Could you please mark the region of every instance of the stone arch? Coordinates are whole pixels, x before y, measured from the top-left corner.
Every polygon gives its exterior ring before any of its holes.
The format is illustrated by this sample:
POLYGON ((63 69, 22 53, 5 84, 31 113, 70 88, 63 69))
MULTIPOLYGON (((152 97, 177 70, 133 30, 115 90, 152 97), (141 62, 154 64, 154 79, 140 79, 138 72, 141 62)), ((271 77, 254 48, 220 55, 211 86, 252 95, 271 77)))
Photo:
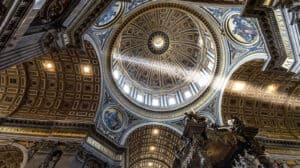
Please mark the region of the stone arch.
POLYGON ((136 130, 142 127, 154 125, 166 127, 176 132, 177 134, 182 135, 182 130, 180 130, 170 125, 164 123, 158 122, 144 122, 146 123, 141 123, 133 126, 128 129, 123 135, 120 142, 121 145, 125 145, 125 144, 127 140, 127 139, 131 133, 132 133, 136 130))
POLYGON ((232 66, 227 74, 225 79, 221 80, 222 84, 223 83, 220 87, 220 93, 218 102, 217 113, 218 117, 217 115, 218 122, 221 126, 222 125, 224 124, 222 116, 222 101, 225 89, 233 73, 239 69, 239 67, 248 62, 255 60, 267 60, 268 58, 268 57, 266 53, 254 53, 256 54, 252 54, 245 57, 239 61, 234 65, 232 65, 232 66))

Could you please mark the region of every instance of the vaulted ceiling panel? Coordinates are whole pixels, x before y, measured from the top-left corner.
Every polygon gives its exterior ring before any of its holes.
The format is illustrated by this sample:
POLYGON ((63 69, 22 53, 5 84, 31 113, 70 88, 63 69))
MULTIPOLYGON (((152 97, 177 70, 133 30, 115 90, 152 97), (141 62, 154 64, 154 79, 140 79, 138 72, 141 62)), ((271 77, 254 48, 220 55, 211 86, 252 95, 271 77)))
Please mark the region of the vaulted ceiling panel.
POLYGON ((261 71, 262 67, 264 63, 261 61, 253 61, 241 66, 232 76, 226 87, 222 105, 223 120, 225 122, 233 116, 240 116, 248 125, 255 126, 260 128, 260 135, 272 138, 276 138, 299 139, 300 135, 300 81, 292 77, 292 74, 288 74, 280 71, 265 72, 261 71))
POLYGON ((127 141, 129 156, 129 167, 133 168, 156 167, 164 168, 171 167, 175 158, 175 147, 180 149, 183 145, 179 135, 174 131, 168 128, 161 126, 156 126, 153 125, 149 126, 145 126, 137 129, 128 137, 127 141))
POLYGON ((46 120, 66 120, 87 121, 92 122, 99 105, 100 95, 100 74, 99 63, 95 52, 90 44, 86 44, 87 52, 85 52, 79 49, 67 49, 49 53, 43 56, 5 70, 0 73, 1 80, 0 95, 0 101, 1 117, 7 117, 46 120))

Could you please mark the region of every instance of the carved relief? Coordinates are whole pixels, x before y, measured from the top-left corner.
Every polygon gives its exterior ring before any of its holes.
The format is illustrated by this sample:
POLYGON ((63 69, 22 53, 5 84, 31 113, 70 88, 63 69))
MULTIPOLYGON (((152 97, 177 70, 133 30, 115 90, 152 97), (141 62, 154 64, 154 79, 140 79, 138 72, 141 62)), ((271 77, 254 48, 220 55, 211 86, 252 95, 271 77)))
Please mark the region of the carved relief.
POLYGON ((50 152, 46 158, 39 167, 40 168, 53 168, 55 167, 57 163, 60 159, 63 153, 61 150, 56 150, 51 152, 50 152))
MULTIPOLYGON (((32 3, 32 1, 25 0, 21 0, 16 6, 14 10, 13 14, 11 18, 6 24, 2 29, 0 33, 0 52, 7 44, 7 43, 15 31, 15 27, 16 29, 22 20, 23 20, 26 13, 30 7, 30 6, 32 3)), ((2 18, 0 16, 0 22, 2 18)), ((0 2, 1 5, 3 3, 1 2, 0 2)), ((1 7, 2 9, 3 11, 3 7, 1 7)), ((2 25, 2 22, 1 23, 2 25)))
POLYGON ((2 20, 3 20, 5 16, 7 11, 7 7, 1 3, 0 4, 0 22, 2 22, 2 20))
POLYGON ((82 17, 80 21, 77 22, 79 23, 75 25, 74 29, 70 30, 71 31, 67 33, 70 37, 70 45, 73 46, 80 47, 80 46, 82 42, 82 36, 90 26, 91 25, 93 24, 99 15, 99 14, 103 12, 106 8, 112 1, 113 0, 107 0, 103 1, 95 1, 91 7, 92 8, 88 11, 86 11, 87 13, 86 15, 82 17))
POLYGON ((74 3, 69 0, 52 0, 54 1, 49 1, 48 4, 45 4, 45 8, 43 8, 40 12, 38 17, 37 20, 39 20, 42 24, 49 23, 59 18, 71 4, 72 3, 74 3))
MULTIPOLYGON (((266 47, 268 48, 268 52, 271 57, 268 64, 266 68, 270 70, 280 70, 284 71, 288 70, 292 70, 295 59, 294 53, 291 49, 295 46, 291 46, 292 42, 289 37, 288 29, 289 25, 285 25, 287 24, 283 15, 283 12, 279 9, 274 9, 267 7, 273 3, 279 3, 279 1, 273 1, 265 4, 259 1, 255 1, 255 3, 247 3, 242 14, 244 16, 249 17, 253 17, 257 18, 263 37, 266 43, 266 47)), ((294 32, 290 28, 289 31, 294 32)), ((289 1, 283 2, 285 1, 280 1, 285 3, 289 1)))

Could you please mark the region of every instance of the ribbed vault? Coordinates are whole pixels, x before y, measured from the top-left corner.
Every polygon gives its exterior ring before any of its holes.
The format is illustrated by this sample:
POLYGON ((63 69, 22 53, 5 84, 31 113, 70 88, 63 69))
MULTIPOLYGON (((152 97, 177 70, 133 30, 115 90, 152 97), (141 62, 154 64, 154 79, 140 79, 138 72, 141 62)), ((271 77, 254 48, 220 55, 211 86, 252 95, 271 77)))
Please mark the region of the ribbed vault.
POLYGON ((299 139, 300 137, 300 81, 293 78, 291 74, 284 73, 279 71, 265 72, 261 71, 262 67, 264 63, 261 61, 252 61, 241 66, 232 76, 226 87, 222 103, 222 112, 224 123, 233 116, 238 116, 244 120, 247 125, 255 126, 260 128, 260 135, 272 138, 299 139))
POLYGON ((183 145, 179 135, 174 131, 168 128, 161 126, 156 126, 153 125, 149 126, 145 126, 137 129, 128 137, 127 142, 129 158, 129 168, 144 168, 148 167, 155 168, 171 168, 175 158, 175 154, 174 147, 178 147, 179 148, 183 145))
POLYGON ((87 52, 85 52, 79 49, 66 49, 56 52, 52 52, 43 56, 13 67, 12 67, 0 72, 0 116, 5 117, 48 120, 68 120, 87 121, 92 122, 99 104, 100 90, 100 74, 99 63, 95 52, 90 44, 86 44, 87 52))

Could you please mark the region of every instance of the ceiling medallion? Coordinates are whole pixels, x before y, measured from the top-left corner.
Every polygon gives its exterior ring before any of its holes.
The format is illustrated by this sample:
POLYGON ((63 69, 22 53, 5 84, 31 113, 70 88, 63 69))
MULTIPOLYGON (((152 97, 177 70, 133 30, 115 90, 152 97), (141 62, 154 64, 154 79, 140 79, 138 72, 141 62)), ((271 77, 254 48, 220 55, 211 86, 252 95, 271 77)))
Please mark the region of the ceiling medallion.
POLYGON ((246 46, 252 46, 256 44, 259 40, 259 34, 257 30, 257 28, 255 24, 251 19, 242 17, 237 13, 232 13, 226 20, 226 24, 225 29, 228 35, 232 40, 241 45, 246 46))
POLYGON ((108 106, 108 107, 104 109, 102 119, 103 117, 103 122, 108 129, 114 132, 117 132, 121 130, 124 125, 125 121, 124 115, 123 113, 118 107, 114 106, 108 106))
MULTIPOLYGON (((119 95, 117 99, 123 99, 119 101, 127 107, 137 108, 134 110, 128 110, 145 114, 143 110, 150 111, 149 115, 153 117, 152 112, 159 113, 159 117, 163 117, 163 113, 167 114, 173 112, 182 115, 180 111, 192 104, 199 106, 215 91, 209 87, 214 79, 215 75, 220 73, 220 68, 224 67, 223 61, 218 58, 223 51, 220 47, 220 40, 216 34, 217 28, 210 25, 213 23, 203 11, 194 11, 181 4, 169 3, 158 3, 150 4, 133 12, 126 17, 122 25, 116 30, 111 42, 108 52, 110 64, 108 64, 111 74, 110 80, 112 80, 110 89, 114 92, 119 95), (217 64, 221 62, 219 66, 217 64)), ((176 118, 176 115, 171 116, 176 118)))
POLYGON ((161 31, 155 31, 157 32, 153 32, 149 37, 148 42, 148 47, 150 51, 154 54, 158 54, 156 55, 162 54, 167 51, 167 50, 169 47, 169 38, 167 34, 161 31))
POLYGON ((99 18, 97 18, 96 22, 94 24, 94 28, 99 29, 106 28, 113 24, 122 14, 124 10, 125 7, 124 2, 118 1, 113 2, 115 3, 110 4, 110 6, 106 8, 106 9, 103 13, 99 18))

